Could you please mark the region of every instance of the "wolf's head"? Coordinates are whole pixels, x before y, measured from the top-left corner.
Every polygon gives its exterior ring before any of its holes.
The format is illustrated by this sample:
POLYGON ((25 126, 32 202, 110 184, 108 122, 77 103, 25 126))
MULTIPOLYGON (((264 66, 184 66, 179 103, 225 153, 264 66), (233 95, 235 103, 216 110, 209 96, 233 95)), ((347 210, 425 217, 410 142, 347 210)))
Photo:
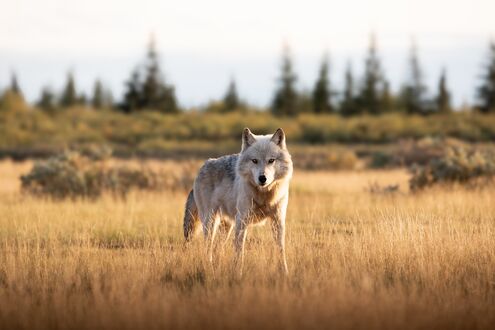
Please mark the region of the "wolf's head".
POLYGON ((238 171, 241 176, 249 182, 260 189, 268 189, 275 183, 280 180, 290 179, 292 175, 292 164, 291 157, 286 146, 286 140, 284 131, 280 128, 272 135, 255 135, 247 128, 245 128, 242 135, 242 148, 238 162, 238 171))

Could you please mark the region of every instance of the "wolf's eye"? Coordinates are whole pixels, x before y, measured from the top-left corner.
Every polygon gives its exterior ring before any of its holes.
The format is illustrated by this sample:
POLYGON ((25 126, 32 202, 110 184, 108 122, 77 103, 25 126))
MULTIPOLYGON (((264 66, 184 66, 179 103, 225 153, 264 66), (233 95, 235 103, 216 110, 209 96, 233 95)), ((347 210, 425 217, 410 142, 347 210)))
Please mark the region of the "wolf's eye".
POLYGON ((274 164, 275 159, 272 158, 268 160, 268 163, 272 164, 273 162, 274 164))
POLYGON ((252 159, 252 162, 255 164, 259 163, 258 162, 258 160, 256 159, 252 159))

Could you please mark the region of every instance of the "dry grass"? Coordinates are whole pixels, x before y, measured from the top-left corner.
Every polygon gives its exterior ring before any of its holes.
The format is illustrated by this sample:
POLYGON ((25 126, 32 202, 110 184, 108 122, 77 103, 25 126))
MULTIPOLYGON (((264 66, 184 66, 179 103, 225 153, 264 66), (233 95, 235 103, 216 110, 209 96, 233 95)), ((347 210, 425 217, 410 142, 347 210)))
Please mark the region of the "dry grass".
POLYGON ((407 174, 401 171, 377 172, 295 173, 288 215, 288 259, 291 276, 287 281, 279 277, 273 262, 274 253, 268 227, 255 228, 248 235, 245 275, 242 279, 236 278, 230 268, 232 253, 230 245, 218 254, 214 270, 206 263, 201 238, 189 247, 183 245, 181 222, 185 194, 168 192, 131 194, 125 201, 105 197, 97 201, 73 201, 59 202, 37 199, 19 194, 18 174, 28 171, 29 164, 16 165, 2 161, 0 168, 0 329, 89 329, 220 328, 252 329, 257 327, 274 329, 327 328, 349 329, 492 328, 495 319, 495 188, 472 190, 440 188, 413 195, 405 191, 390 195, 368 193, 367 186, 373 182, 384 184, 400 183, 402 188, 407 186, 407 174))

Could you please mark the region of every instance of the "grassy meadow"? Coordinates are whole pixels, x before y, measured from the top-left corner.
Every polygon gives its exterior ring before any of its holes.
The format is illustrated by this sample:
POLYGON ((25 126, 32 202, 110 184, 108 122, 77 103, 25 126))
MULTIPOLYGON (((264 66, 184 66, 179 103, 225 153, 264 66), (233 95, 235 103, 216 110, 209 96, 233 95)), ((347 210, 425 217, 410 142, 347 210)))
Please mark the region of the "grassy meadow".
MULTIPOLYGON (((232 271, 233 248, 231 244, 219 249, 213 267, 207 262, 201 236, 189 246, 184 245, 181 225, 186 193, 181 191, 133 192, 124 200, 107 196, 94 201, 80 200, 57 201, 37 198, 21 193, 19 175, 26 173, 33 164, 2 161, 0 167, 0 329, 165 329, 182 328, 251 329, 255 328, 288 329, 312 328, 365 329, 490 329, 495 322, 495 188, 436 187, 417 193, 407 192, 408 173, 404 170, 320 171, 296 171, 292 184, 288 215, 287 251, 290 277, 286 280, 276 272, 274 246, 268 226, 251 229, 248 234, 244 277, 238 278, 232 271), (379 185, 399 184, 399 192, 387 193, 369 189, 375 182, 379 185)), ((182 163, 172 164, 179 170, 182 163)))

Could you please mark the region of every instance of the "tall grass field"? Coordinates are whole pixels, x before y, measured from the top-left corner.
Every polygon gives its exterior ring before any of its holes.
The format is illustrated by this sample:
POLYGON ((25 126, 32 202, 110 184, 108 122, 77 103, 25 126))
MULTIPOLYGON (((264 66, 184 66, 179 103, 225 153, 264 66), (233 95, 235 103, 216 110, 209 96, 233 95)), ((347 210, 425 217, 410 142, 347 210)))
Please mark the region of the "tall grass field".
MULTIPOLYGON (((258 329, 492 329, 495 324, 495 187, 467 188, 459 186, 440 186, 413 193, 407 190, 409 174, 404 170, 376 170, 320 172, 296 171, 292 182, 287 223, 287 253, 290 275, 287 279, 278 273, 275 260, 277 255, 268 226, 249 229, 243 277, 239 278, 232 268, 233 243, 218 247, 213 266, 207 260, 202 236, 186 246, 182 234, 182 218, 186 191, 131 192, 125 199, 107 195, 95 200, 56 200, 34 197, 21 192, 19 176, 28 172, 33 164, 1 161, 0 168, 0 329, 258 329), (369 188, 397 184, 400 189, 391 191, 369 188)), ((166 170, 180 172, 182 164, 178 162, 166 170)))

